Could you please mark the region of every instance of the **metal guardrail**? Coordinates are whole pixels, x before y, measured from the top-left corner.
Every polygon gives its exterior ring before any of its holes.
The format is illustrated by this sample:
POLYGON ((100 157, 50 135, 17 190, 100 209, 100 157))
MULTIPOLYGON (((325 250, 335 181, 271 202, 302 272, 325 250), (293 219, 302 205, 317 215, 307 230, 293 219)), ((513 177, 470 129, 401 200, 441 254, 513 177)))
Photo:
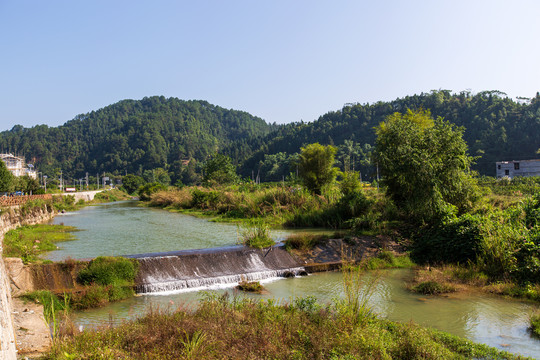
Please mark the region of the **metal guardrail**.
POLYGON ((52 194, 42 194, 40 195, 33 195, 11 196, 4 196, 0 197, 0 206, 16 206, 21 205, 29 201, 34 200, 40 199, 43 200, 47 200, 52 199, 52 194))

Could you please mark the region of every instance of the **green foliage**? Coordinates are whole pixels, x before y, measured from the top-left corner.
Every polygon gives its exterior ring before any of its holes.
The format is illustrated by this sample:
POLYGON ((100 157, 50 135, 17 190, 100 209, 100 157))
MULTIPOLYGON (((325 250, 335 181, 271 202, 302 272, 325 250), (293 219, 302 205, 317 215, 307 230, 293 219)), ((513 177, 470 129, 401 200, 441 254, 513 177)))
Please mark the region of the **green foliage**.
POLYGON ((371 270, 383 269, 400 268, 411 268, 415 266, 414 262, 410 258, 408 255, 396 256, 390 251, 383 250, 378 253, 376 257, 369 258, 364 265, 366 269, 371 270))
MULTIPOLYGON (((125 192, 120 189, 115 188, 115 189, 108 190, 97 193, 94 198, 94 203, 105 202, 112 202, 126 200, 130 198, 125 192)), ((84 200, 83 203, 78 205, 84 205, 84 200)))
POLYGON ((433 281, 425 281, 427 282, 422 282, 412 288, 412 291, 422 294, 436 295, 455 291, 455 289, 450 286, 433 281))
POLYGON ((85 286, 93 283, 101 285, 129 285, 133 283, 137 272, 137 262, 130 259, 119 257, 97 257, 90 262, 86 268, 81 270, 78 274, 78 281, 85 286))
POLYGON ((52 200, 54 208, 58 211, 72 211, 77 209, 76 205, 75 204, 75 196, 73 195, 66 195, 64 196, 60 195, 56 195, 58 196, 53 196, 52 200))
POLYGON ((38 290, 23 294, 21 297, 24 300, 42 304, 46 308, 53 308, 57 310, 65 310, 65 302, 63 301, 57 296, 48 290, 38 290))
MULTIPOLYGON (((154 96, 136 100, 124 100, 101 109, 77 116, 60 127, 37 126, 20 131, 20 127, 0 133, 0 148, 13 150, 35 160, 34 165, 52 179, 55 168, 62 168, 65 177, 84 177, 86 172, 93 174, 107 172, 122 174, 126 171, 131 174, 142 176, 145 170, 161 168, 173 174, 173 182, 187 174, 188 168, 184 162, 191 159, 202 161, 209 155, 235 141, 258 138, 269 133, 275 126, 267 124, 264 120, 241 111, 230 110, 199 100, 186 101, 160 96, 154 96)), ((160 179, 152 179, 151 182, 160 182, 160 179)))
POLYGON ((214 185, 229 184, 237 182, 239 178, 236 172, 235 166, 231 163, 231 159, 227 156, 219 153, 215 153, 212 157, 205 162, 203 169, 204 175, 203 180, 204 184, 209 185, 214 185))
POLYGON ((111 302, 129 298, 135 294, 133 287, 136 274, 138 270, 138 264, 135 260, 119 257, 97 257, 88 263, 86 267, 80 270, 77 276, 77 281, 81 284, 86 286, 83 289, 72 294, 71 303, 73 308, 78 309, 84 309, 98 307, 111 302))
POLYGON ((14 188, 15 180, 15 179, 11 172, 7 169, 6 165, 3 160, 2 162, 0 159, 0 193, 7 192, 12 192, 14 188))
POLYGON ((478 196, 476 186, 469 169, 473 159, 467 155, 467 145, 462 138, 463 130, 439 118, 433 120, 429 111, 414 111, 408 110, 405 114, 395 113, 389 117, 377 127, 377 157, 381 170, 383 184, 386 186, 388 195, 411 221, 432 223, 457 211, 461 213, 470 208, 478 196))
POLYGON ((45 252, 51 251, 57 248, 56 243, 59 242, 73 240, 74 236, 70 233, 76 230, 75 228, 61 225, 32 225, 28 226, 23 226, 10 231, 5 235, 4 240, 3 257, 18 257, 22 259, 25 264, 40 262, 39 255, 45 252))
POLYGON ((329 238, 327 235, 321 235, 306 233, 301 233, 299 234, 295 234, 288 236, 284 243, 287 251, 296 250, 304 251, 308 251, 312 249, 323 241, 329 238))
POLYGON ((136 192, 145 182, 143 178, 139 176, 131 174, 129 174, 123 177, 122 178, 122 185, 128 194, 132 194, 136 192))
POLYGON ((261 285, 259 281, 247 282, 249 281, 241 281, 237 286, 238 289, 242 291, 248 292, 261 293, 264 289, 262 285, 261 285))
MULTIPOLYGON (((482 160, 471 166, 482 175, 495 175, 495 162, 503 160, 526 159, 537 159, 538 139, 540 135, 540 103, 538 96, 527 103, 516 101, 499 93, 491 91, 480 92, 474 95, 465 91, 454 94, 447 90, 440 90, 399 98, 390 102, 380 101, 370 104, 347 104, 340 110, 328 112, 312 122, 297 122, 280 126, 271 134, 245 142, 228 145, 227 152, 232 155, 240 154, 240 175, 251 176, 252 172, 264 158, 278 153, 293 154, 306 144, 316 142, 323 144, 335 144, 338 148, 337 158, 343 171, 351 169, 361 171, 363 180, 374 180, 376 172, 375 165, 371 155, 376 136, 373 129, 390 115, 397 111, 429 109, 435 118, 441 117, 458 127, 466 127, 463 137, 469 147, 470 154, 475 156, 482 155, 482 160), (252 152, 241 152, 248 147, 252 152)), ((262 171, 260 176, 264 179, 262 171)))
POLYGON ((337 311, 346 319, 354 324, 357 324, 369 318, 373 318, 374 316, 372 309, 368 304, 370 299, 373 295, 380 278, 380 273, 373 272, 366 276, 364 266, 358 266, 348 263, 345 258, 341 269, 342 273, 343 285, 345 296, 344 300, 336 302, 337 311))
POLYGON ((349 227, 349 220, 367 213, 372 205, 372 201, 365 196, 364 192, 360 190, 343 195, 336 203, 327 203, 317 208, 310 209, 309 211, 298 211, 293 218, 288 221, 285 225, 299 227, 322 227, 338 229, 349 227))
POLYGON ((145 201, 147 201, 151 199, 152 194, 154 194, 160 191, 163 191, 167 189, 164 185, 163 185, 159 183, 155 182, 153 183, 148 183, 140 187, 138 191, 140 199, 140 200, 145 201))
POLYGON ((238 240, 239 243, 244 245, 250 247, 261 249, 273 246, 275 243, 273 239, 271 238, 268 225, 261 221, 253 221, 243 226, 240 230, 240 236, 238 240))
POLYGON ((107 358, 138 359, 142 353, 145 358, 176 359, 192 358, 203 359, 223 358, 224 354, 231 359, 459 359, 517 359, 518 356, 435 330, 426 329, 412 323, 402 324, 369 316, 362 321, 351 321, 350 313, 341 311, 333 304, 326 306, 316 303, 313 298, 296 299, 290 304, 279 304, 276 300, 258 301, 220 296, 208 296, 203 298, 196 309, 180 308, 173 312, 152 311, 144 317, 123 323, 116 327, 103 328, 99 331, 85 331, 72 337, 64 337, 55 342, 51 351, 43 357, 49 359, 64 359, 67 353, 71 358, 89 359, 107 358))
POLYGON ((339 171, 338 168, 334 167, 336 148, 330 145, 324 146, 318 143, 314 143, 301 148, 298 164, 299 175, 302 179, 305 186, 312 192, 320 195, 325 187, 333 183, 339 171))
POLYGON ((540 311, 537 311, 535 314, 531 315, 530 320, 530 326, 531 332, 537 336, 538 337, 540 337, 540 311))
POLYGON ((494 177, 484 176, 479 178, 479 185, 487 187, 491 190, 493 194, 517 197, 524 195, 533 195, 538 192, 540 192, 540 176, 528 177, 514 177, 513 179, 505 178, 497 179, 494 177))
POLYGON ((26 175, 24 176, 16 177, 14 180, 14 190, 24 192, 22 193, 29 194, 39 194, 41 189, 38 180, 30 177, 31 176, 26 175))
POLYGON ((483 250, 484 240, 482 232, 482 226, 485 220, 483 216, 466 214, 459 217, 453 217, 432 227, 426 227, 421 229, 415 237, 412 250, 412 256, 415 261, 422 263, 428 262, 433 263, 466 263, 469 261, 476 261, 483 250))
POLYGON ((362 184, 359 178, 360 173, 356 172, 347 171, 342 174, 343 178, 340 184, 340 188, 343 195, 347 195, 352 193, 356 193, 361 192, 362 184))

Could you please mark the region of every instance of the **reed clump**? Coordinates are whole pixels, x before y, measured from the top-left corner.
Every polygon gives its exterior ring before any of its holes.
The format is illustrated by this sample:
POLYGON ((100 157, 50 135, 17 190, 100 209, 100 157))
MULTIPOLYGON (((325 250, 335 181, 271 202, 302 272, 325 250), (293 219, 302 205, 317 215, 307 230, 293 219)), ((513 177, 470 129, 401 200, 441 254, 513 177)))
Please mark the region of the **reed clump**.
POLYGON ((261 249, 273 246, 275 244, 274 240, 270 237, 270 231, 268 225, 261 221, 253 221, 249 223, 240 227, 239 228, 239 237, 238 242, 243 245, 249 247, 261 249))
POLYGON ((347 221, 365 211, 372 204, 361 191, 341 197, 334 192, 323 195, 315 195, 299 186, 276 185, 272 186, 260 186, 252 184, 217 186, 210 188, 194 186, 158 192, 152 195, 148 205, 177 210, 194 211, 199 211, 206 214, 217 215, 224 219, 262 219, 269 223, 281 224, 292 227, 300 227, 309 226, 338 228, 346 225, 347 221))

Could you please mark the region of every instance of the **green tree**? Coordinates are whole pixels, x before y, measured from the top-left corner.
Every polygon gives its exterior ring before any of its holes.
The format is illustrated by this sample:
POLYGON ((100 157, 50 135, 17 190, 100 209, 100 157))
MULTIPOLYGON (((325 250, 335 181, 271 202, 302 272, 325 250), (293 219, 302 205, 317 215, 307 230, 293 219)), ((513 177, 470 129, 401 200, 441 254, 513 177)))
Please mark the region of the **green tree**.
POLYGON ((209 160, 207 160, 203 168, 204 174, 203 182, 208 185, 213 184, 224 184, 233 183, 238 181, 238 177, 235 166, 231 163, 231 159, 227 156, 219 153, 215 153, 209 160))
POLYGON ((469 169, 474 159, 467 154, 467 146, 462 137, 464 129, 451 124, 440 118, 433 120, 429 111, 414 111, 408 110, 405 114, 395 113, 391 115, 376 128, 377 139, 376 143, 377 159, 380 166, 383 184, 387 187, 387 193, 399 208, 404 210, 407 216, 413 221, 429 223, 451 213, 462 212, 471 206, 477 197, 477 185, 469 169))
POLYGON ((15 190, 21 191, 27 194, 38 194, 40 191, 40 186, 38 180, 30 177, 31 176, 25 175, 14 179, 14 186, 15 190))
POLYGON ((330 145, 324 146, 318 143, 314 143, 301 148, 298 165, 299 175, 302 179, 305 186, 312 192, 316 194, 321 194, 323 189, 334 181, 339 171, 338 167, 334 167, 335 155, 337 151, 336 147, 330 145))
POLYGON ((15 180, 13 175, 12 174, 7 168, 4 162, 5 161, 0 160, 0 192, 12 192, 14 188, 14 184, 15 180))
POLYGON ((132 174, 128 174, 122 178, 122 185, 126 191, 130 194, 132 194, 140 188, 145 182, 143 178, 132 174))

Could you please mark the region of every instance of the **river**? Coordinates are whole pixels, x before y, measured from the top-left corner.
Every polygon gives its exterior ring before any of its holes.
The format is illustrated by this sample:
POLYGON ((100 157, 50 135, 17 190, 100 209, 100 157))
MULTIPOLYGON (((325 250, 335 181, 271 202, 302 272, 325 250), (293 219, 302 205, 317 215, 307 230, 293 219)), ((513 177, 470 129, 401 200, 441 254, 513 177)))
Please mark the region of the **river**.
MULTIPOLYGON (((527 302, 482 294, 460 294, 447 297, 417 295, 408 291, 405 285, 407 278, 411 276, 411 270, 392 270, 383 272, 369 304, 379 316, 392 320, 406 322, 411 320, 422 325, 438 329, 507 351, 540 359, 540 340, 532 336, 527 329, 529 315, 535 310, 535 305, 527 302)), ((158 209, 138 207, 132 202, 120 202, 85 208, 79 211, 55 218, 54 223, 75 226, 82 231, 75 232, 76 240, 59 244, 61 249, 48 254, 48 259, 61 260, 67 257, 78 258, 87 258, 103 255, 120 255, 233 245, 238 237, 236 225, 210 222, 206 220, 158 209)), ((157 293, 139 296, 101 308, 78 312, 76 316, 76 323, 85 326, 95 326, 113 321, 117 322, 144 314, 150 308, 172 309, 176 306, 194 304, 200 297, 202 292, 157 293)), ((260 298, 272 298, 289 302, 294 297, 313 296, 323 303, 331 302, 333 298, 342 296, 342 278, 339 272, 328 272, 297 278, 270 281, 264 284, 268 293, 261 295, 235 294, 260 298)), ((287 232, 279 231, 272 234, 277 239, 282 238, 287 232)), ((214 291, 236 293, 231 289, 210 289, 214 291)))

